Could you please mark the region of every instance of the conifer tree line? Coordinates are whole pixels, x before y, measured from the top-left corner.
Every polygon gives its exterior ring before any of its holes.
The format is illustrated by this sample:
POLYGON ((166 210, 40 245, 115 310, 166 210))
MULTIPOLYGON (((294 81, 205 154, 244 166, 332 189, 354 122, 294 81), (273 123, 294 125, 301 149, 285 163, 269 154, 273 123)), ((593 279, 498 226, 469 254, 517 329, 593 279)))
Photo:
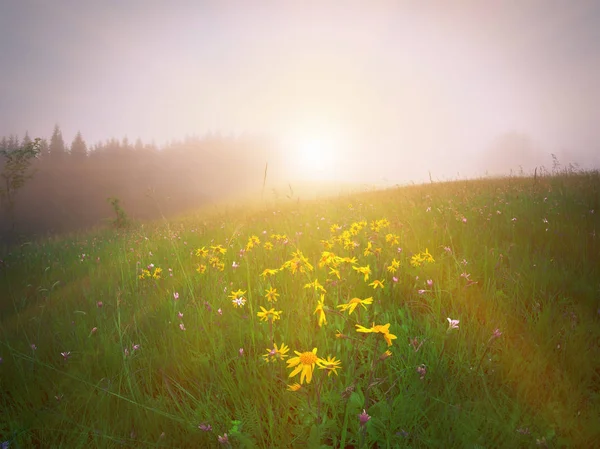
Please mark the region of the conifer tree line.
MULTIPOLYGON (((42 138, 39 143, 40 152, 31 164, 32 176, 18 194, 14 212, 18 229, 23 233, 43 235, 47 233, 64 232, 105 224, 112 214, 107 197, 119 198, 124 208, 133 219, 152 219, 184 212, 247 190, 258 191, 262 185, 265 163, 275 166, 278 155, 273 142, 263 136, 227 136, 216 134, 189 137, 160 146, 137 139, 132 143, 127 137, 120 139, 113 138, 89 146, 79 131, 70 143, 65 141, 59 125, 55 125, 51 138, 42 138)), ((33 141, 27 131, 22 138, 12 135, 0 138, 0 150, 12 151, 24 147, 33 141)), ((0 211, 0 221, 7 221, 5 212, 0 211)), ((0 174, 6 162, 0 156, 0 174)))

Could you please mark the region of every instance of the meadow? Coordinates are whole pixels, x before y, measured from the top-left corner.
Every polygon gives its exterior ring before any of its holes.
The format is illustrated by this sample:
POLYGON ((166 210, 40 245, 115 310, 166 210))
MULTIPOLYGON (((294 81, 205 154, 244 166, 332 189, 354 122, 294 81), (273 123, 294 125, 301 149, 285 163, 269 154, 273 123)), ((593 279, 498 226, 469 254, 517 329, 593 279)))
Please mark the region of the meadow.
POLYGON ((271 199, 237 207, 223 207, 122 229, 104 229, 30 242, 9 250, 0 257, 0 448, 156 447, 183 448, 237 447, 244 448, 443 448, 600 447, 600 174, 596 172, 561 172, 545 176, 452 181, 341 195, 317 200, 271 199))

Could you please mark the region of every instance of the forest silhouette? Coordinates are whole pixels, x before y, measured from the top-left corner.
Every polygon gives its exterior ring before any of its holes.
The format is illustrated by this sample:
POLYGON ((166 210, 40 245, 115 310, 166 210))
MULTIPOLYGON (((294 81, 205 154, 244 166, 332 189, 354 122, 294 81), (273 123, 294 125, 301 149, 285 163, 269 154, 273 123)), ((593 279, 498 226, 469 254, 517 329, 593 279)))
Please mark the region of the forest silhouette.
MULTIPOLYGON (((145 143, 138 139, 132 143, 126 137, 120 140, 113 138, 89 147, 78 132, 70 146, 64 142, 60 128, 57 124, 50 139, 41 139, 41 154, 31 163, 30 172, 34 174, 16 194, 15 209, 15 228, 21 236, 44 235, 69 232, 107 224, 115 216, 107 198, 118 198, 123 208, 132 219, 148 220, 181 213, 224 200, 249 190, 258 191, 262 185, 267 160, 270 166, 276 167, 279 152, 268 138, 248 135, 227 136, 216 133, 189 137, 179 141, 172 141, 160 147, 153 143, 145 143)), ((33 140, 27 133, 22 140, 13 135, 0 139, 0 149, 15 150, 24 147, 33 140)), ((0 218, 3 233, 13 225, 6 211, 2 208, 0 218)), ((4 161, 0 157, 0 174, 4 167, 4 161)), ((268 176, 275 179, 278 173, 271 171, 268 176)))

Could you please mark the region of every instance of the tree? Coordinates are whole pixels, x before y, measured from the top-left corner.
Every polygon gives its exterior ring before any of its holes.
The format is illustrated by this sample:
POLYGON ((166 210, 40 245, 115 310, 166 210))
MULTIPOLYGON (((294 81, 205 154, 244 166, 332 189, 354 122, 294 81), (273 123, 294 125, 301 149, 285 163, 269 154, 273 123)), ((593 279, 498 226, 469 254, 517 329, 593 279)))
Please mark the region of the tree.
POLYGON ((64 142, 61 131, 58 124, 55 125, 52 137, 51 137, 49 149, 51 159, 57 161, 62 161, 66 153, 66 150, 64 142))
POLYGON ((139 152, 143 151, 144 147, 144 145, 141 139, 141 138, 138 137, 135 142, 134 149, 139 155, 139 152))
POLYGON ((14 135, 10 135, 8 140, 7 145, 8 150, 15 150, 19 148, 19 140, 18 136, 14 135))
POLYGON ((27 145, 31 144, 32 140, 29 135, 27 131, 22 141, 21 146, 24 147, 29 146, 27 145))
POLYGON ((0 149, 0 155, 4 160, 4 165, 2 173, 0 173, 0 198, 2 206, 4 207, 11 219, 13 230, 14 228, 14 214, 15 196, 18 190, 22 188, 27 180, 34 176, 29 171, 31 163, 40 154, 40 143, 41 139, 37 138, 32 142, 25 146, 15 149, 0 149))
POLYGON ((46 160, 49 156, 50 153, 48 140, 44 138, 44 139, 41 140, 40 145, 40 157, 42 160, 46 160))
POLYGON ((72 158, 79 161, 84 160, 87 156, 88 150, 85 141, 84 141, 80 132, 78 132, 75 137, 71 145, 71 154, 72 158))

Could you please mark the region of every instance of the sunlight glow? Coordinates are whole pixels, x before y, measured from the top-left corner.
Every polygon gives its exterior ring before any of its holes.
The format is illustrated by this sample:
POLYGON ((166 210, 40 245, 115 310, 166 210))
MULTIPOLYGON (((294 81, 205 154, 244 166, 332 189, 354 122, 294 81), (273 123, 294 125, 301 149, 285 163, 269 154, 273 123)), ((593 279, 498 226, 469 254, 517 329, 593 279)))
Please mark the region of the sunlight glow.
POLYGON ((284 146, 286 153, 286 159, 289 170, 297 178, 308 181, 316 181, 335 180, 338 176, 340 161, 343 156, 343 151, 341 139, 337 138, 334 133, 303 131, 288 136, 284 141, 284 146))

